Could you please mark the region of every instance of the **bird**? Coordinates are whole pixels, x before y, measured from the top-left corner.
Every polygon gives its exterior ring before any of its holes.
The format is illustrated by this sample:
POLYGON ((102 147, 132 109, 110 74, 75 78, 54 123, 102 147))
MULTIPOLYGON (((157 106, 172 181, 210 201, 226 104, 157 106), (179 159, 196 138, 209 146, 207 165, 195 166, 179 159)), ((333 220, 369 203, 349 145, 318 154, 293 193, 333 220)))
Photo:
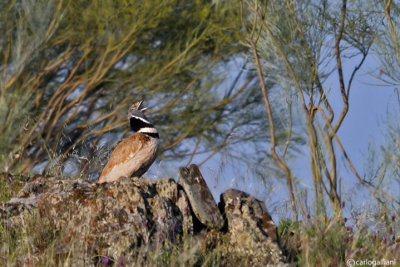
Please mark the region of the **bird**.
POLYGON ((120 142, 113 151, 107 163, 99 177, 97 183, 99 184, 116 182, 120 177, 140 177, 148 170, 156 158, 158 153, 160 140, 159 135, 155 127, 148 120, 143 113, 147 108, 142 107, 143 101, 139 101, 131 106, 128 112, 128 118, 130 123, 130 127, 135 133, 120 142))

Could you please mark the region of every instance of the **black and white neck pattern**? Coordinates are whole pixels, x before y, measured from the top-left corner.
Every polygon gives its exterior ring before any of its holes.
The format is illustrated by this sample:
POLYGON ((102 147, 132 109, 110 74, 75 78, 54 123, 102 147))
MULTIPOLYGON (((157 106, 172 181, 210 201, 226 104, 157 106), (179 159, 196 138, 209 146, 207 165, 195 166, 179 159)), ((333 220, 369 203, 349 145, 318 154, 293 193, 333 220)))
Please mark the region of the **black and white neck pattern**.
POLYGON ((131 129, 135 132, 139 132, 147 135, 154 138, 159 138, 159 135, 156 129, 146 118, 136 116, 132 116, 128 119, 130 120, 130 125, 131 129))

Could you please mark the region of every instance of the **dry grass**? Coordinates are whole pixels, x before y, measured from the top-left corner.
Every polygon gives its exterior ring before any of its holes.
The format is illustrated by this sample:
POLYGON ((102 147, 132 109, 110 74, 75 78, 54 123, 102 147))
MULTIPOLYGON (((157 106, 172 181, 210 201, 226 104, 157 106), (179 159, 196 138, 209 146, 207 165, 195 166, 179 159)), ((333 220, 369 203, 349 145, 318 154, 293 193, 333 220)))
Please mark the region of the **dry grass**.
MULTIPOLYGON (((115 259, 109 258, 103 253, 104 249, 100 243, 88 248, 85 239, 90 238, 90 232, 80 232, 78 236, 70 236, 59 230, 36 210, 25 210, 23 216, 17 216, 2 220, 0 226, 0 259, 8 266, 105 266, 109 264, 113 266, 131 265, 138 266, 216 266, 238 264, 245 266, 254 260, 234 253, 227 253, 229 245, 226 239, 208 246, 206 241, 198 237, 188 236, 181 237, 174 243, 168 242, 146 246, 134 250, 131 254, 115 259)), ((289 219, 282 219, 279 223, 278 231, 281 237, 281 243, 287 256, 288 261, 300 266, 345 266, 348 259, 363 260, 397 260, 400 253, 400 241, 397 233, 400 233, 399 213, 392 210, 382 209, 378 211, 365 211, 356 217, 346 218, 339 225, 335 220, 321 221, 316 218, 311 218, 298 222, 294 222, 289 219)), ((2 175, 0 186, 0 198, 3 202, 11 197, 19 188, 16 183, 2 175)))
POLYGON ((400 239, 397 233, 400 231, 400 226, 398 222, 399 213, 387 211, 371 213, 369 212, 364 212, 358 217, 349 219, 344 217, 343 222, 339 224, 332 220, 325 222, 315 218, 306 219, 305 221, 296 223, 289 220, 281 220, 278 230, 281 235, 281 240, 290 261, 292 261, 301 266, 347 266, 346 262, 351 259, 358 260, 392 260, 397 261, 397 265, 393 264, 391 266, 398 266, 399 262, 400 248, 400 239))

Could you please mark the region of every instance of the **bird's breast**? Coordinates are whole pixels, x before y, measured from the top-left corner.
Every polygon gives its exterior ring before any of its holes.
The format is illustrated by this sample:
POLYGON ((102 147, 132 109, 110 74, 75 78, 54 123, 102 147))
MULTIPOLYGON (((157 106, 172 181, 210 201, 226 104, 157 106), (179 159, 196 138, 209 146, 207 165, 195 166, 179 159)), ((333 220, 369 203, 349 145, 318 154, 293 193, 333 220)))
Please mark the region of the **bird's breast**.
POLYGON ((135 134, 123 140, 114 150, 99 179, 99 183, 106 182, 112 182, 123 176, 141 176, 147 170, 157 157, 159 145, 159 139, 147 136, 146 134, 140 133, 135 133, 135 134))

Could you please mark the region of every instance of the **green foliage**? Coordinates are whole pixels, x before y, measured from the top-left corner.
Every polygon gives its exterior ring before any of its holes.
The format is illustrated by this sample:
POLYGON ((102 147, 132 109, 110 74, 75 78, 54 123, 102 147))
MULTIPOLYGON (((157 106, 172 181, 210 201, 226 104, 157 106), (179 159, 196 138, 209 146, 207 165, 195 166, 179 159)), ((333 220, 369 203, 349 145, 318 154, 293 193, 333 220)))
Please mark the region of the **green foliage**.
POLYGON ((265 137, 262 109, 255 112, 253 106, 260 101, 254 94, 254 86, 242 82, 251 79, 251 75, 245 74, 233 84, 225 78, 229 61, 240 52, 242 35, 240 30, 239 2, 213 4, 207 1, 90 1, 58 1, 22 0, 8 2, 1 14, 0 33, 2 48, 0 63, 1 74, 0 117, 0 153, 3 170, 28 171, 39 162, 56 158, 61 154, 66 158, 71 155, 89 158, 97 157, 100 141, 105 132, 127 132, 125 113, 131 104, 140 99, 146 100, 146 104, 152 108, 150 113, 162 136, 164 155, 177 157, 189 154, 192 150, 190 140, 199 142, 204 151, 227 145, 227 131, 231 133, 252 122, 263 127, 254 134, 252 127, 238 136, 236 142, 240 142, 246 134, 265 137))
POLYGON ((278 236, 287 236, 298 231, 299 229, 299 222, 293 221, 290 219, 282 219, 279 223, 277 230, 278 234, 278 236))
POLYGON ((400 33, 399 29, 400 21, 399 17, 400 13, 400 4, 395 1, 390 1, 390 5, 386 6, 386 1, 380 1, 380 4, 371 3, 371 8, 372 12, 384 10, 385 12, 385 18, 382 18, 380 26, 375 36, 376 42, 375 51, 378 55, 377 59, 380 64, 379 74, 377 78, 389 86, 398 86, 400 83, 400 33))
POLYGON ((287 219, 281 220, 277 229, 280 234, 281 244, 289 260, 299 266, 346 266, 347 260, 351 259, 358 260, 397 260, 400 247, 395 233, 399 228, 396 222, 396 214, 389 216, 390 218, 382 220, 385 216, 378 216, 384 211, 380 211, 373 215, 364 213, 350 220, 346 218, 340 223, 333 221, 323 222, 316 219, 308 219, 302 222, 293 222, 287 219), (365 220, 372 215, 374 219, 370 221, 365 220))
MULTIPOLYGON (((300 187, 291 171, 291 167, 286 162, 286 148, 300 135, 308 146, 308 160, 311 166, 314 214, 327 218, 329 213, 326 202, 330 201, 330 208, 338 219, 342 218, 341 195, 339 182, 341 165, 339 158, 345 157, 345 166, 352 172, 351 176, 369 192, 375 192, 380 181, 376 179, 367 179, 361 176, 351 160, 351 156, 343 145, 340 136, 340 130, 352 104, 351 92, 355 78, 365 63, 378 30, 382 14, 363 5, 364 1, 259 1, 245 1, 247 38, 248 45, 252 51, 256 67, 265 86, 260 82, 260 87, 266 87, 264 97, 267 106, 281 107, 284 112, 270 112, 269 117, 277 121, 282 118, 284 122, 290 121, 294 123, 283 123, 281 129, 286 128, 294 137, 281 138, 276 132, 277 142, 272 144, 271 150, 277 150, 280 158, 273 157, 275 162, 286 174, 289 195, 294 216, 296 219, 298 209, 306 218, 306 208, 302 204, 300 192, 309 190, 300 187)), ((374 195, 378 198, 385 193, 381 191, 374 195)))
MULTIPOLYGON (((377 8, 385 10, 385 18, 375 37, 376 41, 374 49, 378 56, 379 68, 374 76, 384 85, 394 89, 393 96, 388 104, 388 111, 385 129, 385 144, 383 148, 383 159, 379 162, 381 166, 381 174, 384 178, 388 178, 397 184, 400 183, 400 133, 399 115, 400 107, 400 94, 398 86, 400 85, 400 33, 399 29, 400 25, 400 4, 390 0, 390 6, 383 1, 377 6, 371 3, 371 9, 375 12, 377 8)), ((386 187, 389 192, 394 187, 390 184, 386 187)))
POLYGON ((6 173, 0 173, 0 202, 5 202, 7 201, 17 193, 23 186, 27 179, 25 177, 17 175, 16 176, 10 175, 6 173))
MULTIPOLYGON (((308 141, 316 206, 325 204, 329 198, 337 217, 335 221, 328 220, 329 210, 323 216, 300 222, 283 219, 277 228, 289 259, 301 265, 343 265, 349 257, 366 258, 395 258, 391 247, 399 245, 393 232, 400 231, 387 215, 389 209, 398 218, 398 210, 381 206, 387 212, 382 221, 382 211, 352 219, 353 224, 341 222, 340 168, 336 165, 340 157, 349 158, 347 153, 339 149, 340 140, 335 139, 347 111, 352 80, 373 44, 382 65, 379 79, 392 86, 398 86, 400 78, 399 5, 392 2, 390 11, 385 6, 386 0, 365 8, 362 1, 348 1, 345 14, 339 1, 182 1, 174 0, 158 1, 10 0, 0 2, 0 171, 29 172, 38 162, 49 161, 47 172, 62 177, 64 161, 74 157, 86 172, 95 170, 111 147, 104 144, 108 137, 105 133, 126 134, 128 128, 125 114, 130 104, 143 98, 150 107, 149 115, 161 134, 163 158, 176 161, 196 155, 223 153, 230 156, 237 168, 247 164, 256 175, 265 178, 267 171, 281 175, 268 152, 268 124, 261 92, 247 58, 251 55, 244 33, 253 34, 271 102, 276 130, 277 149, 284 161, 294 155, 284 149, 303 151, 295 145, 308 141), (358 65, 333 88, 324 83, 328 77, 336 77, 349 60, 361 59, 358 65), (342 96, 344 109, 330 104, 334 93, 342 96), (242 66, 234 78, 229 75, 234 61, 242 66), (368 216, 377 218, 370 224, 363 221, 368 216), (342 14, 345 27, 340 31, 342 14), (339 56, 344 62, 337 63, 339 56)), ((78 240, 71 240, 72 248, 66 253, 57 253, 64 234, 53 231, 54 227, 33 213, 28 221, 11 226, 2 221, 0 227, 1 258, 5 258, 11 266, 20 258, 38 257, 41 265, 49 263, 71 265, 84 259, 85 263, 99 256, 86 251, 78 240)), ((140 252, 144 262, 157 265, 217 265, 241 262, 245 265, 250 260, 236 255, 226 255, 218 247, 205 253, 198 241, 186 236, 179 244, 161 244, 156 250, 140 252)), ((388 176, 398 183, 400 154, 398 119, 394 118, 388 127, 387 143, 383 150, 385 156, 376 176, 381 179, 370 179, 373 194, 386 201, 381 185, 388 176)), ((0 180, 0 201, 7 201, 21 185, 18 178, 2 176, 0 180)), ((299 187, 294 205, 302 206, 301 185, 294 177, 289 177, 295 188, 299 187)))
POLYGON ((336 225, 329 224, 327 225, 323 223, 317 221, 306 227, 304 237, 307 241, 307 247, 305 248, 310 255, 304 254, 299 257, 299 262, 302 266, 307 264, 316 265, 323 263, 328 265, 329 261, 344 262, 345 258, 346 248, 346 243, 345 239, 347 231, 345 227, 336 225))

